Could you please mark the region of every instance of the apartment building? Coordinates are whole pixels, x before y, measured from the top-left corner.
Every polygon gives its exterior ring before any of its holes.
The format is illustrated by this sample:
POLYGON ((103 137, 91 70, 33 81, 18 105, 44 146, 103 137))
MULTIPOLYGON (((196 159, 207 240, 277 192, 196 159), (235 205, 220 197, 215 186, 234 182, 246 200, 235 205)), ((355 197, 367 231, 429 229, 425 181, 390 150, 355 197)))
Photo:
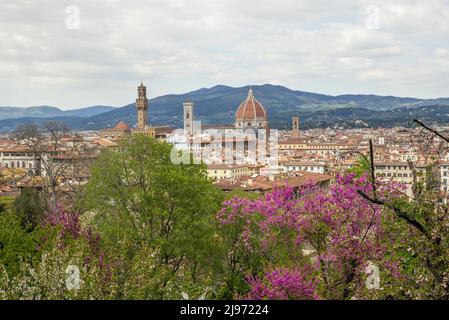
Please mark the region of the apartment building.
POLYGON ((29 171, 33 171, 33 172, 39 168, 39 160, 34 157, 33 153, 25 148, 17 147, 8 147, 0 149, 0 168, 20 168, 29 171))
POLYGON ((308 161, 302 161, 292 160, 290 161, 285 162, 280 166, 282 167, 284 172, 299 171, 300 171, 323 174, 327 173, 328 169, 328 165, 324 162, 308 161))
POLYGON ((249 176, 255 174, 255 168, 250 166, 245 165, 227 164, 209 164, 207 167, 207 173, 209 177, 215 181, 226 179, 229 180, 233 180, 237 179, 242 176, 249 176))

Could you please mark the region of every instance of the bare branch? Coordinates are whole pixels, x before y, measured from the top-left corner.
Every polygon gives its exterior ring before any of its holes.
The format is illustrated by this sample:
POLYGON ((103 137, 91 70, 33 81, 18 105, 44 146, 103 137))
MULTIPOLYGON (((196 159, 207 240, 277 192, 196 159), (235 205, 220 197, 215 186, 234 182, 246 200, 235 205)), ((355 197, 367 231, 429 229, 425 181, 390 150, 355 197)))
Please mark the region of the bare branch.
POLYGON ((422 122, 419 120, 415 119, 412 121, 416 123, 428 131, 431 132, 442 139, 449 143, 449 138, 446 137, 441 134, 436 130, 427 126, 422 122))
POLYGON ((369 160, 370 167, 371 181, 374 198, 375 199, 377 199, 376 187, 375 174, 374 157, 373 144, 371 139, 369 140, 370 154, 370 162, 369 160))
POLYGON ((374 204, 375 204, 387 207, 391 209, 395 212, 396 216, 405 220, 406 222, 414 227, 424 235, 427 239, 432 240, 432 239, 424 226, 413 218, 409 217, 409 215, 401 209, 394 205, 390 203, 385 202, 378 199, 374 199, 370 197, 362 191, 358 190, 359 195, 360 195, 367 200, 374 204))

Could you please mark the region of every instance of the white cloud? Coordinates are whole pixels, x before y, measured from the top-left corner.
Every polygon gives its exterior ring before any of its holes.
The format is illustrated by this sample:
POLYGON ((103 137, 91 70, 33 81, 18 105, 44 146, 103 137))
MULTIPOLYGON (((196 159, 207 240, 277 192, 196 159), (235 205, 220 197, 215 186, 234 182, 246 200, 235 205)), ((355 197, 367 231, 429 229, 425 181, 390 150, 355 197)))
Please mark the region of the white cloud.
POLYGON ((110 0, 89 1, 85 0, 58 1, 2 0, 0 4, 0 105, 32 105, 47 104, 65 107, 99 104, 123 105, 133 100, 136 84, 142 75, 149 86, 149 95, 154 96, 166 93, 183 92, 217 84, 240 85, 263 83, 278 83, 295 89, 334 94, 345 93, 369 93, 424 97, 449 96, 448 46, 449 30, 449 4, 447 0, 371 0, 314 1, 296 0, 208 0, 138 0, 134 1, 110 0), (71 4, 80 8, 80 30, 68 30, 65 25, 67 17, 65 8, 71 4), (379 8, 378 28, 367 28, 367 7, 379 8))

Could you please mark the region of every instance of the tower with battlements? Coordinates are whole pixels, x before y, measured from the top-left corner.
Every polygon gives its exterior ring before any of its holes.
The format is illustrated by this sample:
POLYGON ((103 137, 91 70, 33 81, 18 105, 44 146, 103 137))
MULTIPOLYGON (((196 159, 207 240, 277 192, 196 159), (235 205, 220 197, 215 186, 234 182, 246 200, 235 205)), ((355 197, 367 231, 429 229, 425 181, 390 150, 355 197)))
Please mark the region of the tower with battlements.
POLYGON ((138 96, 136 100, 137 118, 137 128, 139 131, 143 131, 146 129, 148 120, 148 100, 146 96, 146 87, 145 87, 142 82, 141 84, 138 88, 138 96))

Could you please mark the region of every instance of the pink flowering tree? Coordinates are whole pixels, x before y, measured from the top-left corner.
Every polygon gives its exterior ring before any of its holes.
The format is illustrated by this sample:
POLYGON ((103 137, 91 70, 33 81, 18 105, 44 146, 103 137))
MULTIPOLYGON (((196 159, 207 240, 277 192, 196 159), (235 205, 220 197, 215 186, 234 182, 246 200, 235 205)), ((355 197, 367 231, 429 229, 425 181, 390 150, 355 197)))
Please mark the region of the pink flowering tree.
POLYGON ((247 281, 250 287, 250 292, 245 296, 249 299, 254 300, 268 299, 270 300, 279 299, 290 299, 301 300, 318 299, 317 293, 317 281, 309 278, 311 277, 301 269, 281 267, 265 272, 262 277, 248 276, 247 281))
MULTIPOLYGON (((224 232, 231 244, 228 265, 233 280, 243 273, 247 286, 245 295, 243 286, 235 290, 237 294, 250 299, 347 299, 356 297, 363 298, 366 289, 365 281, 368 275, 365 271, 368 265, 373 264, 390 276, 398 276, 397 267, 388 252, 388 244, 390 240, 384 231, 383 225, 391 216, 384 207, 374 204, 359 195, 360 191, 366 194, 373 194, 372 185, 365 176, 358 178, 353 175, 337 177, 335 183, 327 193, 317 190, 310 184, 299 190, 291 188, 278 189, 257 200, 249 200, 236 197, 226 202, 217 217, 224 232)), ((398 186, 378 185, 375 190, 377 198, 387 201, 399 195, 398 186)))
POLYGON ((100 243, 101 238, 99 234, 93 231, 91 227, 83 226, 80 220, 80 215, 75 211, 65 208, 59 203, 54 206, 49 208, 49 211, 42 225, 49 230, 56 230, 56 240, 60 249, 64 250, 74 242, 82 242, 86 244, 88 249, 83 259, 85 265, 95 264, 105 273, 105 277, 109 278, 110 273, 109 266, 105 261, 105 251, 101 248, 100 243))

